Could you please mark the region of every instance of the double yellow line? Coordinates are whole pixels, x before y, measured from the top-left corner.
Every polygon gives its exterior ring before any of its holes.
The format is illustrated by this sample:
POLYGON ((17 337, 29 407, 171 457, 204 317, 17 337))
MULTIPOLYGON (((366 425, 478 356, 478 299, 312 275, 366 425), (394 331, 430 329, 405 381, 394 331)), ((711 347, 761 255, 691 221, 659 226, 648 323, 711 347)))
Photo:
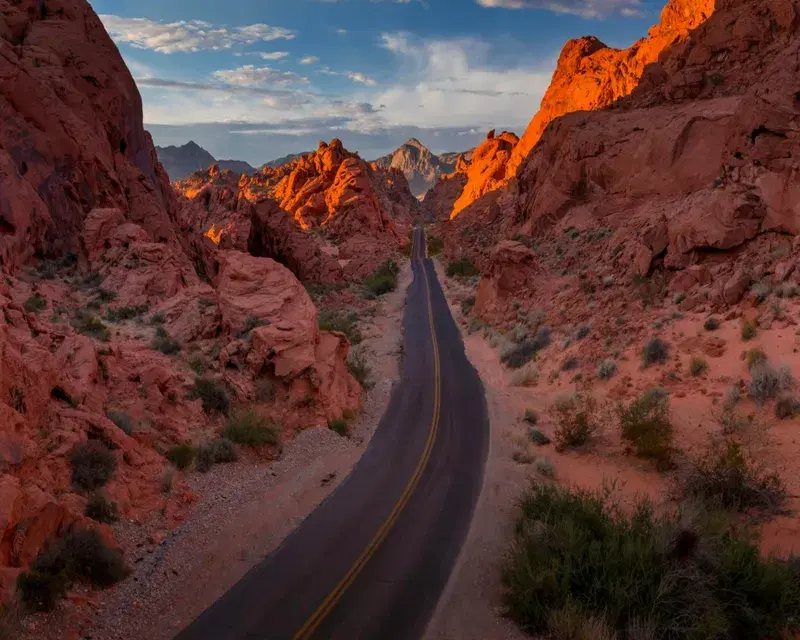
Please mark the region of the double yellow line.
MULTIPOLYGON (((347 573, 330 593, 297 633, 293 636, 293 640, 306 640, 311 637, 318 627, 330 613, 370 559, 374 555, 389 533, 412 496, 429 461, 438 428, 440 409, 440 361, 432 308, 430 286, 424 262, 421 266, 424 277, 434 360, 434 405, 432 419, 425 447, 416 467, 403 492, 389 515, 383 522, 375 535, 353 564, 347 573)), ((420 252, 424 259, 424 249, 420 252)))

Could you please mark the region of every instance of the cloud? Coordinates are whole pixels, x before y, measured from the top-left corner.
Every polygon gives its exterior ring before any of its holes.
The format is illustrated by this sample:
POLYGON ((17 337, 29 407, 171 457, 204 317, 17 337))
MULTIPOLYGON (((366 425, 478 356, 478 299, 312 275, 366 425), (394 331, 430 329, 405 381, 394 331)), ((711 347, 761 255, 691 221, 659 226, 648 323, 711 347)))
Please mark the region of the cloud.
POLYGON ((351 81, 366 85, 366 86, 373 87, 377 85, 376 81, 362 73, 350 71, 334 71, 327 67, 323 67, 319 72, 326 75, 345 77, 351 80, 351 81))
POLYGON ((349 30, 342 28, 337 28, 335 31, 337 34, 343 36, 349 34, 349 30))
POLYGON ((213 77, 231 86, 253 88, 271 84, 284 86, 294 84, 308 84, 308 79, 290 71, 279 71, 267 66, 259 67, 252 65, 245 65, 234 69, 213 71, 213 77))
POLYGON ((135 77, 136 85, 140 87, 168 90, 196 92, 208 92, 257 96, 285 97, 308 93, 294 89, 277 89, 255 86, 238 85, 226 83, 213 83, 185 81, 146 76, 141 77, 135 77))
POLYGON ((601 18, 617 12, 626 17, 640 16, 643 12, 643 5, 641 0, 476 0, 479 5, 489 8, 520 9, 545 9, 554 12, 572 14, 587 18, 601 18))
POLYGON ((260 23, 230 28, 226 26, 216 26, 208 22, 196 20, 165 23, 142 18, 127 18, 114 15, 105 14, 100 17, 107 31, 117 44, 128 44, 137 48, 151 50, 167 54, 179 52, 195 52, 203 50, 216 50, 229 49, 235 45, 250 45, 258 42, 282 39, 289 40, 296 37, 296 32, 285 28, 275 27, 260 23))
POLYGON ((305 65, 313 64, 319 62, 319 58, 316 56, 307 56, 300 59, 298 63, 305 65))
POLYGON ((237 57, 253 56, 260 57, 265 60, 279 60, 289 56, 289 52, 283 51, 276 51, 272 52, 250 52, 234 53, 233 55, 237 57))

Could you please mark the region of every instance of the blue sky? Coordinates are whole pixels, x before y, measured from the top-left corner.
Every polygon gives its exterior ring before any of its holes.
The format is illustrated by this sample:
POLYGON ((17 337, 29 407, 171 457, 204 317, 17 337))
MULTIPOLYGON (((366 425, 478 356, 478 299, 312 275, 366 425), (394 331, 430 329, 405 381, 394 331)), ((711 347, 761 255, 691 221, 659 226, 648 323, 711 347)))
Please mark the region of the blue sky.
POLYGON ((469 149, 491 128, 509 128, 520 134, 536 111, 565 40, 591 33, 611 46, 624 47, 646 34, 648 27, 656 22, 665 0, 226 0, 89 0, 120 49, 142 93, 146 124, 158 145, 181 144, 193 139, 218 158, 244 159, 255 165, 286 154, 315 148, 318 141, 336 137, 368 159, 386 153, 413 135, 435 151, 469 149))

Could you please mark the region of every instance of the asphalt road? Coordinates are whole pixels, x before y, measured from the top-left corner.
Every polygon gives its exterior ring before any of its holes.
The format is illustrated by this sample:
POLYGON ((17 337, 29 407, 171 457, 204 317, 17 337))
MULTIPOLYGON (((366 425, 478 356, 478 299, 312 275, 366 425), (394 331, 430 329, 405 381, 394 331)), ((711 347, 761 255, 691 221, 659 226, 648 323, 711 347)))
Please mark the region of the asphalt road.
POLYGON ((481 486, 488 443, 488 422, 483 389, 478 375, 465 356, 460 334, 451 316, 432 262, 425 257, 423 231, 416 229, 412 263, 414 278, 408 292, 404 322, 404 371, 366 452, 343 483, 274 551, 177 636, 177 640, 302 639, 360 639, 403 640, 421 638, 451 572, 467 532, 481 486))

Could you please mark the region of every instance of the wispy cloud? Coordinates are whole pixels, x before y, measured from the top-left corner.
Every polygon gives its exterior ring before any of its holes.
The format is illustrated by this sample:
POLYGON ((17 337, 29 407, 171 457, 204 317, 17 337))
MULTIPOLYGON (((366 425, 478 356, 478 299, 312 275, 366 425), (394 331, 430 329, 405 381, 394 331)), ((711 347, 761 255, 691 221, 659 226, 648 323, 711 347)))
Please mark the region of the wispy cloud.
POLYGON ((640 16, 643 12, 644 7, 641 0, 476 0, 479 5, 489 8, 520 9, 543 9, 558 13, 572 14, 581 16, 585 18, 602 18, 616 12, 627 17, 640 16))
POLYGON ((377 85, 375 80, 360 72, 348 71, 334 71, 327 67, 323 67, 319 72, 323 74, 333 76, 345 77, 351 80, 351 81, 366 85, 366 86, 373 87, 377 85))
POLYGON ((232 54, 237 57, 241 57, 250 56, 259 57, 265 60, 279 60, 287 57, 290 55, 289 52, 283 51, 276 51, 272 52, 239 52, 232 54))
POLYGON ((260 23, 234 27, 229 27, 196 20, 166 23, 143 18, 127 18, 114 15, 105 14, 100 17, 109 34, 118 43, 128 44, 137 48, 151 50, 167 54, 179 52, 195 52, 203 50, 216 50, 229 49, 235 45, 249 45, 259 42, 281 39, 289 40, 296 37, 296 31, 260 23))
POLYGON ((257 87, 263 87, 269 84, 284 86, 294 84, 308 84, 308 79, 293 72, 277 70, 267 66, 259 67, 252 65, 245 65, 234 69, 213 71, 213 77, 231 86, 252 88, 257 87))
POLYGON ((316 56, 308 56, 301 58, 299 61, 300 64, 307 65, 313 64, 319 62, 319 58, 316 56))

